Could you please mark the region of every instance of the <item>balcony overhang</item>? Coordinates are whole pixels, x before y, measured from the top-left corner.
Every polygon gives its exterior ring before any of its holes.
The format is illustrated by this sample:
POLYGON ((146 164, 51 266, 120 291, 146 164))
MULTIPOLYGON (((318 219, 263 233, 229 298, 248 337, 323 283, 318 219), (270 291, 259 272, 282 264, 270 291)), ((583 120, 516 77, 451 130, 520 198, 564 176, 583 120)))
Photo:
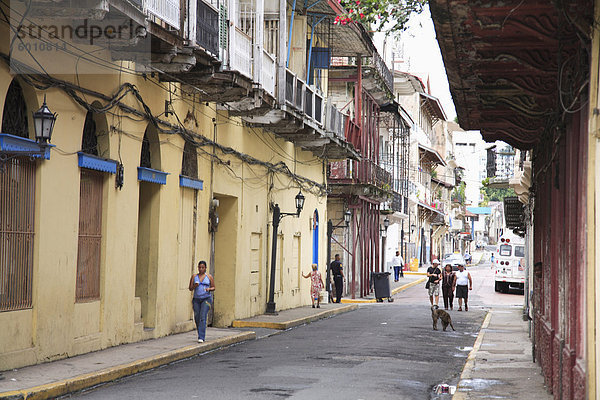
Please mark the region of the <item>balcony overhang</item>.
POLYGON ((428 220, 433 223, 440 224, 444 224, 445 218, 445 213, 442 212, 426 204, 419 201, 417 204, 420 218, 424 220, 428 220), (441 217, 441 223, 439 222, 441 217))
POLYGON ((369 34, 363 26, 354 22, 347 24, 333 24, 335 17, 346 12, 336 0, 322 0, 298 1, 288 0, 289 10, 293 7, 295 2, 296 12, 300 15, 316 15, 329 18, 332 32, 330 44, 332 55, 342 57, 369 56, 376 49, 369 34))
POLYGON ((444 186, 445 188, 450 189, 454 188, 455 185, 452 184, 433 177, 432 176, 431 181, 434 183, 438 185, 444 186))
POLYGON ((525 2, 515 0, 487 3, 466 1, 434 0, 429 3, 435 27, 460 125, 465 130, 480 130, 485 141, 502 140, 520 149, 531 148, 537 143, 548 122, 548 117, 559 107, 557 103, 558 77, 564 65, 559 65, 559 60, 570 55, 581 42, 573 26, 581 25, 581 30, 585 31, 587 22, 583 17, 585 12, 590 17, 593 4, 565 4, 564 8, 571 7, 568 12, 560 12, 551 0, 536 0, 525 2))
POLYGON ((317 157, 325 159, 336 160, 349 159, 360 160, 360 153, 356 150, 352 144, 336 136, 331 132, 326 131, 321 124, 299 112, 292 107, 285 104, 279 108, 268 111, 262 115, 253 115, 242 117, 246 124, 264 129, 306 150, 310 151, 317 157))
POLYGON ((439 153, 435 150, 421 144, 418 145, 420 153, 420 161, 428 162, 433 164, 437 164, 442 166, 446 166, 445 162, 439 153))
POLYGON ((438 98, 432 96, 425 93, 419 93, 421 101, 421 107, 427 110, 432 119, 432 124, 434 125, 441 120, 446 120, 447 118, 444 111, 438 98))

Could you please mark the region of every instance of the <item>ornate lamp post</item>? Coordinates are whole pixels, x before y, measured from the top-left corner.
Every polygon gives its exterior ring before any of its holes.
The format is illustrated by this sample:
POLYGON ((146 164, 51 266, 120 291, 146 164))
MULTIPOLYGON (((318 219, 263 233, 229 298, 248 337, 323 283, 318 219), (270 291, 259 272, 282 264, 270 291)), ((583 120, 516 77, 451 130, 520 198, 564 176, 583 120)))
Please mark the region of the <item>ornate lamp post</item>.
POLYGON ((331 301, 331 285, 330 281, 331 277, 330 267, 331 261, 331 245, 332 235, 335 229, 342 227, 348 227, 352 216, 350 211, 347 210, 344 214, 344 225, 341 225, 341 222, 333 226, 333 222, 329 218, 327 225, 327 255, 326 278, 326 285, 328 293, 328 300, 331 301))
POLYGON ((382 249, 381 258, 382 260, 381 265, 381 271, 379 272, 385 272, 385 251, 387 232, 388 227, 390 222, 388 217, 386 215, 386 217, 383 222, 383 227, 380 227, 380 230, 382 238, 382 249))
POLYGON ((267 303, 266 314, 277 314, 275 310, 276 306, 274 299, 275 273, 276 269, 277 238, 279 224, 282 218, 286 216, 292 216, 299 217, 299 216, 304 204, 305 198, 300 191, 295 197, 296 205, 296 213, 282 213, 277 203, 273 207, 273 227, 272 250, 270 274, 269 299, 267 303))

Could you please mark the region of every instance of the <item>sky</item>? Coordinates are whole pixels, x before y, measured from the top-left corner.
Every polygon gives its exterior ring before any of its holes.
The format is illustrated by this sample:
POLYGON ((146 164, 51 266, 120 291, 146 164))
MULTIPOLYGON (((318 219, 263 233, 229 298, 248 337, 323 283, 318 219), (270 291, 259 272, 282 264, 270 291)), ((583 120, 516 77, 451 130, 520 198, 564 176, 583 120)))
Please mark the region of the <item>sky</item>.
POLYGON ((453 121, 456 116, 456 113, 449 89, 448 82, 441 54, 438 43, 436 39, 434 26, 430 14, 429 8, 427 5, 425 9, 421 14, 411 16, 409 23, 409 28, 400 35, 400 40, 396 41, 396 47, 405 60, 401 63, 395 63, 397 69, 418 76, 427 86, 427 78, 429 78, 431 90, 431 94, 439 99, 447 116, 447 120, 453 121))

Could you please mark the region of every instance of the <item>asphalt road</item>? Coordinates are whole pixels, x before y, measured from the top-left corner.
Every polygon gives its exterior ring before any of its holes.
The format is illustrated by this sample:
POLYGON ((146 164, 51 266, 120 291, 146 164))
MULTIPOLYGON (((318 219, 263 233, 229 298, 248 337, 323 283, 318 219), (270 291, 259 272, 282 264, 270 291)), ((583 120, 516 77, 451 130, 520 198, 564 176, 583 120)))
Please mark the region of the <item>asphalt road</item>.
POLYGON ((222 399, 323 399, 327 398, 356 399, 416 399, 451 398, 447 395, 436 396, 433 391, 440 382, 455 386, 474 342, 488 307, 495 304, 507 305, 522 304, 522 295, 494 293, 493 274, 489 263, 469 268, 475 281, 468 312, 452 311, 453 322, 457 332, 433 331, 428 298, 424 285, 418 285, 395 296, 395 302, 362 305, 358 310, 222 350, 203 355, 118 381, 72 397, 88 399, 190 399, 199 398, 222 399))

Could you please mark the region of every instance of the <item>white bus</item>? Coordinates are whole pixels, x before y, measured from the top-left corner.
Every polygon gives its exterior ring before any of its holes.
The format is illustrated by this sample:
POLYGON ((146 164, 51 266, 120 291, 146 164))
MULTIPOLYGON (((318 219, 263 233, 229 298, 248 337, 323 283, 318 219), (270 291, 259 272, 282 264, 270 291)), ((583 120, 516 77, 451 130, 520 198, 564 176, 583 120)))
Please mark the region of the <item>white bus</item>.
POLYGON ((497 248, 493 266, 495 269, 495 291, 499 292, 508 293, 510 287, 524 290, 526 272, 525 263, 525 242, 523 238, 513 234, 507 234, 500 237, 497 248))

